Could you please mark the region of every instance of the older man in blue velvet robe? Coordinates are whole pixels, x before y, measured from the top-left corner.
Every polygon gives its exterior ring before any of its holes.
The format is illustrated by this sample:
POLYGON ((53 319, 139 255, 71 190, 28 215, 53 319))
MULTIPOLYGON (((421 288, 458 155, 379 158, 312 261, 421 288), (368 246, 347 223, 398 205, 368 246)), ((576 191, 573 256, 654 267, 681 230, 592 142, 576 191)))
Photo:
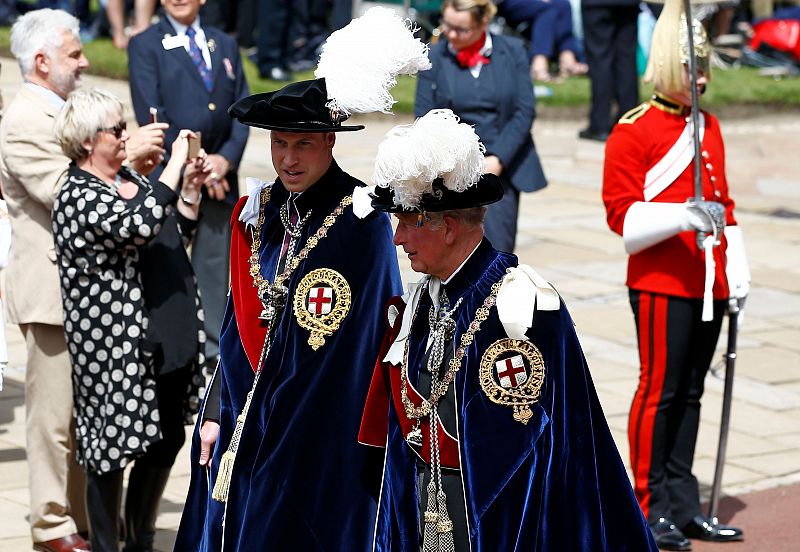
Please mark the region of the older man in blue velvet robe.
POLYGON ((376 175, 391 166, 372 204, 378 209, 397 213, 398 222, 394 240, 407 253, 414 269, 427 274, 403 296, 391 299, 388 310, 389 327, 374 373, 359 437, 363 444, 386 448, 383 483, 379 503, 375 550, 417 552, 539 550, 638 552, 656 549, 604 417, 569 314, 555 290, 531 268, 520 264, 515 256, 494 250, 483 236, 482 221, 486 205, 502 197, 502 187, 494 175, 467 175, 460 183, 451 168, 467 165, 461 157, 466 149, 445 112, 432 112, 414 124, 429 134, 442 127, 444 151, 432 152, 426 160, 450 159, 440 173, 432 167, 410 167, 392 156, 421 141, 413 128, 398 131, 406 143, 379 147, 376 175), (409 190, 409 182, 424 183, 417 191, 409 190), (425 174, 443 176, 425 184, 425 174), (445 120, 424 122, 431 115, 445 120))
POLYGON ((374 359, 382 339, 382 306, 401 286, 388 216, 372 211, 363 184, 341 170, 331 155, 336 132, 364 128, 339 124, 326 106, 325 79, 292 84, 277 92, 252 96, 234 104, 230 112, 243 123, 271 129, 271 151, 278 179, 274 184, 258 186, 234 211, 231 259, 231 290, 221 335, 221 356, 193 445, 194 464, 191 484, 175 550, 368 550, 373 538, 376 502, 380 479, 379 460, 370 471, 370 452, 357 443, 358 425, 374 359), (208 447, 213 442, 213 453, 207 462, 208 447))

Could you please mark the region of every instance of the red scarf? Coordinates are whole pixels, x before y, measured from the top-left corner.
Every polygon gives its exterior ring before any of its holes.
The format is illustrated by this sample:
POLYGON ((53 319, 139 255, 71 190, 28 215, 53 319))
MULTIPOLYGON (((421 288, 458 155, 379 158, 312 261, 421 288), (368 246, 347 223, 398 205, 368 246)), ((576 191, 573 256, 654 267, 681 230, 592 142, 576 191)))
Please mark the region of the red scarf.
POLYGON ((486 33, 484 32, 481 37, 476 42, 469 46, 458 51, 456 55, 457 60, 462 68, 470 68, 475 67, 479 62, 485 65, 490 63, 490 59, 479 52, 485 44, 486 38, 486 33))

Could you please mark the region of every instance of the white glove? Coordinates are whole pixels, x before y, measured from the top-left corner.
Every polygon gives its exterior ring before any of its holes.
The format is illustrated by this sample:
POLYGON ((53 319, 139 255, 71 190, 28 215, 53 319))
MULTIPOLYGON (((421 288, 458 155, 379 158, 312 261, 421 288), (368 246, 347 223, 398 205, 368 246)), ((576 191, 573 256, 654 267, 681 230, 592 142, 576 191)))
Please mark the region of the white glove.
POLYGON ((674 236, 683 231, 694 230, 708 232, 712 231, 712 219, 700 206, 683 203, 645 202, 636 202, 631 205, 626 214, 623 227, 623 236, 626 252, 630 254, 634 254, 674 236))
POLYGON ((682 228, 682 230, 693 230, 708 233, 712 231, 713 227, 713 222, 707 211, 695 204, 687 204, 685 206, 685 213, 682 228))
POLYGON ((751 275, 745 249, 742 232, 739 226, 727 226, 724 231, 727 242, 726 257, 727 260, 725 269, 731 298, 743 299, 748 295, 750 287, 751 275))

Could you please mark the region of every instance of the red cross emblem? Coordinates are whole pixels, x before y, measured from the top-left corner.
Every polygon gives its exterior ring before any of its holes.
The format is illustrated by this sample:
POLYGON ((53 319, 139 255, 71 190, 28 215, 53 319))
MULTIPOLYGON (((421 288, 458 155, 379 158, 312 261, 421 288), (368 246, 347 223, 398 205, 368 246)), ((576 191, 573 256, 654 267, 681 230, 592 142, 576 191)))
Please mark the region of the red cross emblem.
POLYGON ((511 357, 495 362, 495 366, 500 385, 504 388, 515 388, 526 382, 528 377, 522 355, 516 355, 511 357))
POLYGON ((330 313, 332 309, 332 303, 333 291, 331 287, 312 287, 309 291, 306 308, 311 314, 318 315, 325 315, 330 313))

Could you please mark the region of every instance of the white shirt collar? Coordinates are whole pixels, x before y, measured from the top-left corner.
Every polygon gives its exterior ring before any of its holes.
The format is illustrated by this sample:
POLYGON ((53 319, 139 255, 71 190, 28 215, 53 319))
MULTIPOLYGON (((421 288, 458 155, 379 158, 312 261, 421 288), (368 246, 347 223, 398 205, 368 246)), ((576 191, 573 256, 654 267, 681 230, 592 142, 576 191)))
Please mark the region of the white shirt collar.
MULTIPOLYGON (((167 19, 179 35, 185 34, 189 26, 180 23, 167 13, 166 16, 167 19)), ((203 33, 202 29, 200 25, 200 19, 199 14, 193 22, 191 26, 195 31, 197 35, 201 35, 203 33)))
POLYGON ((26 80, 23 84, 43 99, 55 107, 59 110, 63 107, 66 102, 64 99, 55 92, 42 86, 26 80))
MULTIPOLYGON (((200 50, 207 67, 210 69, 212 68, 212 63, 210 51, 204 32, 200 25, 200 17, 198 15, 190 26, 195 30, 195 41, 200 50)), ((178 22, 168 14, 165 16, 175 29, 178 36, 185 36, 189 27, 178 22)), ((188 36, 187 40, 184 44, 185 50, 189 53, 189 47, 188 36)))
POLYGON ((492 41, 491 34, 487 31, 485 42, 483 47, 480 51, 481 55, 487 56, 487 57, 491 55, 492 51, 492 41))

